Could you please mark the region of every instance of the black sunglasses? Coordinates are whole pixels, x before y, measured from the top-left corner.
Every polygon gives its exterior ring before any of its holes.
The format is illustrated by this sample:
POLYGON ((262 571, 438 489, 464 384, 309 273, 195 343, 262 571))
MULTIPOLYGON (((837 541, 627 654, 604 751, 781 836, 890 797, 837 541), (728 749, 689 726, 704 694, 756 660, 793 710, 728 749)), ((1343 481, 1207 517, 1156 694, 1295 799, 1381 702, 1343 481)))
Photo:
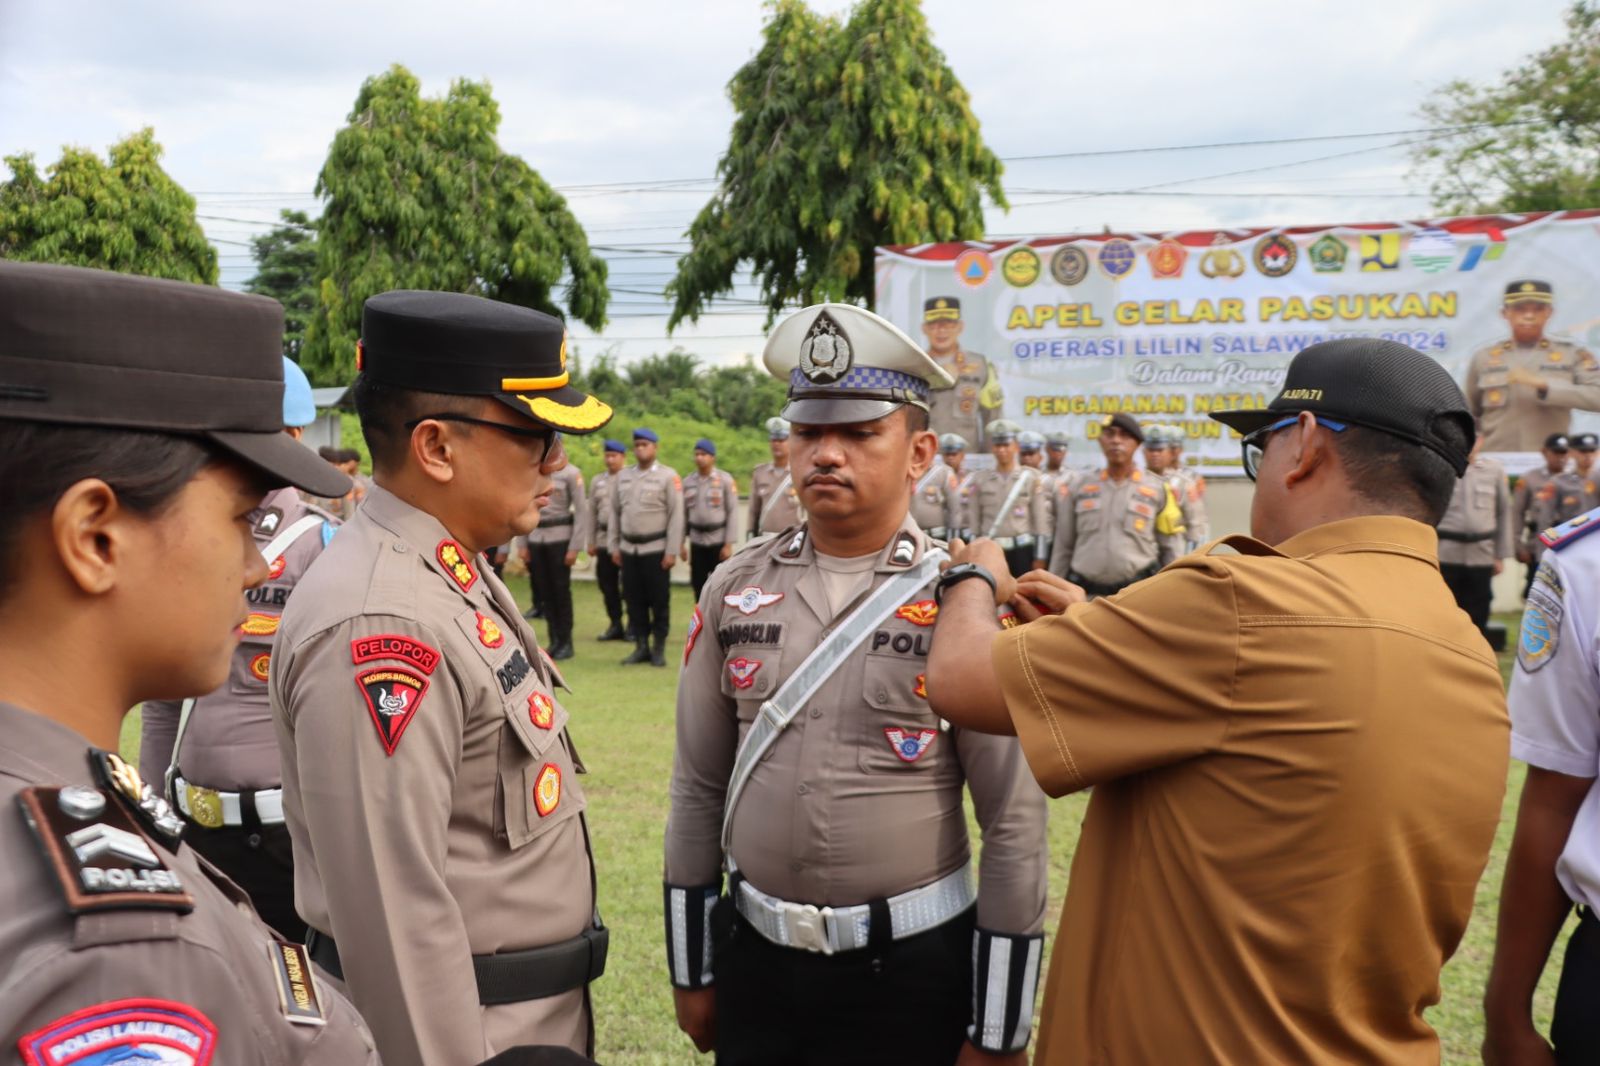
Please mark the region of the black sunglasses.
MULTIPOLYGON (((1271 435, 1298 422, 1298 413, 1253 431, 1241 439, 1242 465, 1245 474, 1253 483, 1256 479, 1266 440, 1271 435)), ((1333 432, 1344 432, 1348 426, 1344 423, 1318 417, 1316 424, 1333 432)))
POLYGON ((492 428, 519 437, 542 440, 548 443, 559 438, 559 433, 550 429, 530 429, 504 423, 462 415, 449 413, 427 414, 404 423, 406 430, 412 430, 423 421, 431 420, 464 423, 492 428))

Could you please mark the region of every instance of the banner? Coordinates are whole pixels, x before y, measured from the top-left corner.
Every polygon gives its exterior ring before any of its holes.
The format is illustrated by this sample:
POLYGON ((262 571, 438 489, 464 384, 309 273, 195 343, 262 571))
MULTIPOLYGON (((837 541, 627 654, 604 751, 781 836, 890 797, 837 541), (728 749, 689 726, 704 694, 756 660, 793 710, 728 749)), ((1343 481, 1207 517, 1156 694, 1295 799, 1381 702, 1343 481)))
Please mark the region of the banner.
POLYGON ((1213 410, 1265 406, 1276 395, 1292 355, 1310 344, 1338 337, 1379 337, 1400 341, 1439 359, 1468 393, 1489 453, 1497 453, 1512 474, 1539 464, 1538 448, 1548 432, 1600 430, 1600 376, 1590 349, 1600 345, 1600 210, 1427 221, 1152 233, 1106 233, 879 248, 876 257, 877 311, 919 341, 959 382, 934 397, 934 430, 966 436, 976 456, 987 452, 984 426, 1002 417, 1039 432, 1067 431, 1071 466, 1098 465, 1095 439, 1105 415, 1126 410, 1144 423, 1176 424, 1186 432, 1185 461, 1209 475, 1241 474, 1238 436, 1207 416, 1213 410))

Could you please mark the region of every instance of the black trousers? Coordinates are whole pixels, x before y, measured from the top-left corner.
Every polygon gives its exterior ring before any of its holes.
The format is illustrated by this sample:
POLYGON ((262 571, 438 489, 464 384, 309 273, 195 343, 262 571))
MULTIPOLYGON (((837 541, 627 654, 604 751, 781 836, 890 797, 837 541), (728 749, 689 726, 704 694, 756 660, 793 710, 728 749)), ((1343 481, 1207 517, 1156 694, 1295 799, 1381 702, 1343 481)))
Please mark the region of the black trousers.
POLYGON ((1486 630, 1492 596, 1491 586, 1493 575, 1492 567, 1478 567, 1441 563, 1440 571, 1455 600, 1481 632, 1486 630))
POLYGON ((694 598, 698 602, 703 585, 720 562, 723 544, 703 545, 690 543, 691 582, 694 598))
POLYGON ((1600 1061, 1600 922, 1588 908, 1580 908, 1580 922, 1568 942, 1557 992, 1551 1034, 1557 1061, 1563 1066, 1592 1066, 1600 1061))
POLYGON ((295 911, 292 849, 289 831, 285 825, 259 826, 252 829, 237 827, 206 828, 187 821, 183 839, 245 891, 263 920, 292 943, 304 943, 307 927, 295 911))
POLYGON ((641 640, 652 637, 664 642, 668 635, 670 624, 670 572, 662 568, 664 553, 659 551, 645 554, 622 554, 622 587, 628 608, 629 628, 634 639, 641 640))
POLYGON ((543 606, 551 642, 570 636, 573 625, 573 610, 571 590, 571 568, 566 564, 565 557, 570 545, 569 540, 545 544, 529 543, 530 561, 530 583, 534 591, 534 601, 543 606))
POLYGON ((611 561, 610 553, 606 550, 602 539, 596 561, 596 582, 600 589, 608 619, 619 626, 623 625, 623 600, 621 588, 621 567, 611 561))
POLYGON ((719 1066, 881 1066, 888 1064, 953 1065, 964 1041, 972 1010, 973 934, 976 908, 933 930, 898 941, 828 956, 773 945, 754 931, 724 897, 713 914, 713 960, 716 1020, 716 1061, 719 1066))

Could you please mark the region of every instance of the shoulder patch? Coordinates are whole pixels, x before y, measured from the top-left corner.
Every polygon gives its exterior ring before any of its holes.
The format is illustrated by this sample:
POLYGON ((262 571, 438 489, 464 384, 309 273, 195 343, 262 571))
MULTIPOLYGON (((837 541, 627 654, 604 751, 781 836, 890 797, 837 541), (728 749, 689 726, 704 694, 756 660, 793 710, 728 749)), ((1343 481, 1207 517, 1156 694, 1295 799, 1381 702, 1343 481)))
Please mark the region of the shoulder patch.
POLYGON ((441 659, 440 652, 416 638, 399 634, 379 634, 374 636, 354 638, 351 642, 351 655, 353 665, 379 659, 397 659, 415 666, 426 675, 431 675, 441 659))
POLYGON ((1560 525, 1543 531, 1539 536, 1540 541, 1547 549, 1559 550, 1573 543, 1600 528, 1600 508, 1577 516, 1560 525))
POLYGON ((692 612, 688 628, 682 664, 687 665, 700 633, 703 629, 704 621, 702 613, 697 604, 692 612))
POLYGON ((125 999, 101 1003, 63 1016, 26 1035, 17 1042, 24 1066, 57 1066, 68 1062, 88 1066, 99 1064, 149 1062, 187 1066, 210 1066, 217 1042, 217 1028, 205 1014, 190 1005, 159 999, 125 999))
POLYGON ((31 787, 19 793, 18 802, 24 819, 61 886, 69 912, 78 915, 102 910, 155 909, 188 913, 195 905, 177 873, 170 869, 129 811, 101 790, 85 786, 68 786, 60 788, 31 787))
POLYGON ((477 575, 467 558, 467 552, 453 540, 447 539, 440 542, 436 548, 436 557, 447 573, 463 592, 470 591, 477 579, 477 575))
POLYGON ((410 671, 391 667, 385 667, 359 672, 355 680, 366 702, 371 717, 387 755, 392 756, 405 730, 416 713, 430 682, 410 671))

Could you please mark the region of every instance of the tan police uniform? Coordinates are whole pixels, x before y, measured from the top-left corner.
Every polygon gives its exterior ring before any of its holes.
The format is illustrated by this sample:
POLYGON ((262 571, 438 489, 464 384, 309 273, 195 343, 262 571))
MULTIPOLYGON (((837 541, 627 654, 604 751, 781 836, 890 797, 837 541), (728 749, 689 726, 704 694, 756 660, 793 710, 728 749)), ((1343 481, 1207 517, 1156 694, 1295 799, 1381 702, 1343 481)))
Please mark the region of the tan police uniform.
POLYGON ((1536 526, 1536 533, 1562 524, 1579 515, 1600 505, 1600 485, 1593 476, 1586 477, 1573 470, 1566 470, 1556 475, 1534 496, 1533 515, 1536 526))
POLYGON ((1481 456, 1472 462, 1456 483, 1451 500, 1436 528, 1441 572, 1457 603, 1486 635, 1492 597, 1492 581, 1496 562, 1510 556, 1515 548, 1510 496, 1503 467, 1492 459, 1481 456))
POLYGON ((313 567, 285 611, 269 683, 284 765, 285 807, 294 841, 298 910, 313 929, 314 957, 326 959, 330 940, 354 1001, 372 1026, 386 1062, 422 1066, 477 1062, 514 1044, 549 1043, 584 1051, 591 1042, 591 1018, 582 974, 563 992, 490 1006, 474 972, 498 965, 518 968, 503 990, 514 996, 528 990, 530 949, 551 948, 570 966, 569 948, 594 935, 597 914, 578 760, 567 732, 568 714, 555 695, 556 678, 502 581, 450 537, 438 520, 378 486, 313 567))
POLYGON ((1210 540, 1209 521, 1205 499, 1206 483, 1203 475, 1191 468, 1179 466, 1168 472, 1167 477, 1179 506, 1186 532, 1187 549, 1191 550, 1210 540))
POLYGON ((529 553, 530 582, 534 601, 543 607, 550 633, 550 651, 553 657, 563 659, 572 657, 573 608, 571 586, 571 567, 566 556, 584 549, 591 541, 589 512, 582 473, 570 464, 551 476, 548 503, 540 510, 539 525, 526 536, 529 553))
POLYGON ((1487 452, 1536 452, 1549 435, 1568 432, 1572 409, 1600 410, 1600 365, 1588 350, 1571 341, 1544 338, 1529 348, 1507 340, 1479 349, 1471 357, 1466 376, 1466 395, 1483 437, 1482 449, 1487 452), (1511 382, 1512 369, 1536 373, 1549 385, 1542 398, 1532 386, 1511 382))
POLYGON ((1019 465, 1007 473, 994 468, 975 471, 965 490, 963 504, 966 525, 975 537, 993 537, 1005 551, 1014 576, 1027 571, 1035 560, 1043 562, 1050 558, 1055 521, 1052 512, 1052 498, 1045 492, 1043 476, 1038 470, 1019 465))
POLYGON ((682 479, 691 568, 691 585, 697 597, 705 580, 720 561, 723 545, 734 546, 738 543, 738 500, 736 483, 730 474, 714 467, 710 475, 701 475, 698 470, 682 479))
POLYGON ((950 388, 935 388, 930 394, 930 428, 938 434, 955 433, 963 437, 974 451, 985 452, 990 443, 987 433, 988 424, 1001 416, 1003 394, 997 374, 992 364, 981 354, 960 349, 948 356, 929 356, 956 381, 950 388))
POLYGON ((279 755, 266 684, 274 639, 287 598, 332 537, 338 523, 331 515, 304 502, 296 490, 286 487, 267 496, 253 516, 256 546, 264 550, 285 534, 294 538, 270 559, 267 581, 245 592, 248 610, 226 682, 218 689, 193 701, 189 714, 183 714, 184 701, 146 701, 142 706, 139 766, 143 778, 163 793, 190 823, 187 840, 250 894, 259 915, 290 941, 303 941, 306 928, 294 910, 291 845, 283 816, 279 755))
POLYGON ((684 540, 685 515, 681 481, 674 470, 657 461, 647 470, 635 465, 624 468, 617 477, 609 535, 611 551, 621 555, 622 587, 629 614, 628 627, 635 639, 637 661, 660 661, 670 626, 670 573, 661 567, 665 554, 678 552, 684 540))
POLYGON ((594 557, 596 577, 610 625, 602 639, 623 639, 623 602, 621 593, 620 566, 612 562, 610 555, 610 529, 613 513, 616 476, 608 470, 603 470, 591 480, 587 502, 589 515, 589 540, 585 546, 594 557))
POLYGON ((1512 495, 1512 504, 1516 533, 1516 547, 1519 552, 1528 552, 1530 559, 1530 577, 1543 550, 1537 535, 1543 528, 1538 523, 1537 506, 1555 492, 1552 483, 1555 475, 1551 474, 1547 466, 1542 466, 1528 471, 1520 477, 1512 495))
POLYGON ((771 462, 758 465, 752 472, 748 529, 752 537, 764 533, 780 532, 803 521, 797 487, 793 485, 789 468, 777 466, 771 462))
POLYGON ((961 505, 957 478, 951 469, 937 458, 928 471, 914 485, 911 501, 911 516, 916 523, 936 540, 948 540, 960 526, 959 518, 961 505))
POLYGON ((1133 470, 1127 478, 1117 482, 1104 469, 1080 478, 1075 484, 1058 488, 1055 503, 1056 523, 1050 570, 1085 588, 1093 596, 1109 595, 1158 571, 1186 551, 1185 534, 1175 495, 1165 480, 1144 470, 1133 470))

